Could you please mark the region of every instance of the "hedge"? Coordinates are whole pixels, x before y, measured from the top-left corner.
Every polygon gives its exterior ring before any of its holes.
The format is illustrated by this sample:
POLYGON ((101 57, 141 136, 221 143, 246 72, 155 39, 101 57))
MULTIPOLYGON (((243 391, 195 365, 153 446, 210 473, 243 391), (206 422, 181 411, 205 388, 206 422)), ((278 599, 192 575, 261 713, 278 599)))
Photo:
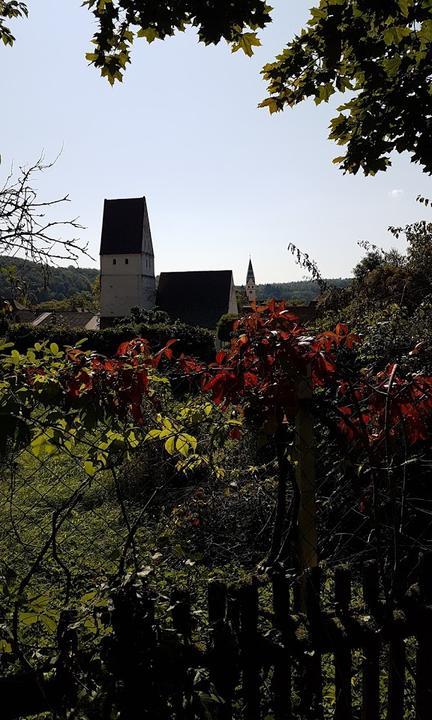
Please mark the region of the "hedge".
POLYGON ((10 325, 5 334, 8 341, 13 342, 16 348, 22 352, 33 346, 37 342, 42 342, 46 340, 57 343, 60 347, 66 345, 74 345, 85 337, 86 341, 82 347, 107 355, 113 355, 122 341, 139 337, 143 337, 149 340, 153 348, 157 349, 165 345, 168 340, 175 338, 179 340, 174 347, 176 354, 184 353, 198 357, 205 361, 211 361, 214 357, 214 335, 206 329, 191 326, 178 322, 169 325, 165 324, 148 325, 144 323, 136 324, 127 324, 101 330, 86 330, 61 327, 36 327, 26 324, 18 324, 10 325))

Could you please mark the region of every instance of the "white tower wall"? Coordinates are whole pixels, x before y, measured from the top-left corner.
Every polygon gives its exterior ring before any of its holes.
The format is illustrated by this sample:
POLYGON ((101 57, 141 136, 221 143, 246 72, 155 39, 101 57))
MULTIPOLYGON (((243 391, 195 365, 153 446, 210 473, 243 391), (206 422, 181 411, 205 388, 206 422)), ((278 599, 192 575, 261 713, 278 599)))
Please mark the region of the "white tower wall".
POLYGON ((154 307, 156 290, 154 271, 154 260, 150 255, 138 254, 121 255, 101 255, 101 317, 129 317, 132 307, 138 307, 144 309, 150 309, 154 307))

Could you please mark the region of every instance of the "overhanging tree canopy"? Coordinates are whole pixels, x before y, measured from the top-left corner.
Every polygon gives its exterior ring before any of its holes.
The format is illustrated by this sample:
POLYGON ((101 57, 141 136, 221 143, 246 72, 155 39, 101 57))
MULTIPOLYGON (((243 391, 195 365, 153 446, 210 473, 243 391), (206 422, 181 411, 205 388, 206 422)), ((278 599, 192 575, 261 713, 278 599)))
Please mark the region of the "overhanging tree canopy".
POLYGON ((426 172, 432 172, 432 147, 430 141, 432 109, 432 0, 322 0, 312 11, 307 27, 293 40, 276 60, 264 68, 263 75, 268 82, 269 96, 262 104, 274 112, 297 104, 310 97, 318 104, 329 99, 336 92, 349 93, 349 98, 331 122, 329 137, 347 148, 346 154, 333 160, 346 172, 355 173, 361 168, 367 175, 388 168, 390 151, 409 151, 413 161, 421 164, 426 172))
POLYGON ((207 44, 216 44, 224 38, 231 46, 233 51, 242 49, 247 55, 252 55, 254 46, 260 45, 256 31, 264 27, 270 20, 270 8, 264 0, 178 0, 174 3, 162 3, 155 0, 85 0, 84 4, 91 9, 98 23, 98 29, 93 39, 95 50, 87 55, 87 59, 101 69, 101 74, 111 82, 122 79, 122 72, 130 61, 130 50, 135 37, 143 37, 150 43, 157 39, 163 39, 185 29, 189 26, 196 28, 200 42, 207 44))
POLYGON ((15 0, 5 1, 0 0, 0 40, 6 45, 13 45, 15 39, 9 27, 9 21, 15 18, 20 17, 27 16, 28 12, 26 5, 26 3, 15 0))
MULTIPOLYGON (((432 0, 319 0, 306 26, 274 61, 264 67, 263 74, 268 83, 269 95, 261 104, 273 113, 312 97, 318 105, 336 93, 348 93, 348 98, 331 122, 329 138, 346 147, 346 154, 334 159, 344 172, 355 173, 360 169, 367 175, 388 168, 391 151, 409 152, 413 162, 419 163, 427 173, 432 172, 432 147, 429 140, 432 118, 432 0)), ((264 0, 179 0, 170 4, 149 0, 84 0, 97 22, 97 30, 93 39, 94 47, 87 57, 111 83, 122 79, 123 72, 130 60, 131 47, 136 37, 143 37, 150 43, 184 30, 189 26, 196 28, 200 41, 211 45, 225 39, 234 51, 241 49, 250 56, 260 43, 257 32, 271 21, 271 9, 264 0)), ((0 36, 7 45, 13 43, 13 37, 5 24, 9 19, 26 13, 25 3, 0 1, 0 36)))

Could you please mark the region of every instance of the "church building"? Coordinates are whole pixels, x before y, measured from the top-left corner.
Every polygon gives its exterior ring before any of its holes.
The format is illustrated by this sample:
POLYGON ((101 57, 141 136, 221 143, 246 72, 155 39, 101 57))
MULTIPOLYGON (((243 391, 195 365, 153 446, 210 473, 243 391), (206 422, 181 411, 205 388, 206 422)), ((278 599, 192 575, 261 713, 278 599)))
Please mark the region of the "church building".
POLYGON ((104 207, 100 252, 101 309, 100 327, 107 327, 116 319, 128 317, 133 307, 148 309, 156 307, 166 311, 173 320, 178 319, 186 323, 214 330, 220 317, 226 313, 238 314, 238 309, 232 270, 209 271, 161 272, 157 289, 154 266, 154 254, 146 198, 127 199, 105 200, 104 207))

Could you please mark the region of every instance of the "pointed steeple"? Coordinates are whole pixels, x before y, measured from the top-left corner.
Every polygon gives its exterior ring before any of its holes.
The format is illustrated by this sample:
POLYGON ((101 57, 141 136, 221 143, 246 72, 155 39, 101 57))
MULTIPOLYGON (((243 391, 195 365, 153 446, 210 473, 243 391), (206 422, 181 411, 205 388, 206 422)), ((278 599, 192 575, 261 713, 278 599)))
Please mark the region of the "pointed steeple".
POLYGON ((246 281, 247 283, 250 279, 254 284, 255 282, 255 278, 252 263, 251 259, 250 257, 248 268, 246 281))
POLYGON ((256 291, 255 278, 251 259, 250 257, 248 268, 246 282, 246 293, 249 303, 252 304, 256 303, 256 291))

